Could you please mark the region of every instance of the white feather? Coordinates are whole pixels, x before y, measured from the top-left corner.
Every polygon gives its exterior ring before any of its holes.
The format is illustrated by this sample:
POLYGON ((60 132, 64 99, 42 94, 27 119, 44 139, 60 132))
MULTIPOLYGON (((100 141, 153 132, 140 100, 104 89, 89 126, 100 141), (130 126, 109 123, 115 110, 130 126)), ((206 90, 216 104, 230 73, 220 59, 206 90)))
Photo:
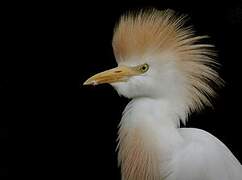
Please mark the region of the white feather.
MULTIPOLYGON (((126 108, 121 123, 120 130, 128 129, 126 136, 134 130, 139 129, 146 151, 153 152, 154 159, 156 160, 159 167, 159 173, 158 177, 168 180, 242 180, 242 166, 225 145, 220 141, 209 133, 202 130, 190 128, 178 128, 175 119, 178 119, 177 112, 179 115, 179 109, 174 108, 174 104, 168 101, 160 99, 142 98, 136 98, 129 103, 126 108)), ((137 179, 131 175, 130 179, 137 179)), ((122 143, 121 146, 125 146, 125 143, 122 143)))

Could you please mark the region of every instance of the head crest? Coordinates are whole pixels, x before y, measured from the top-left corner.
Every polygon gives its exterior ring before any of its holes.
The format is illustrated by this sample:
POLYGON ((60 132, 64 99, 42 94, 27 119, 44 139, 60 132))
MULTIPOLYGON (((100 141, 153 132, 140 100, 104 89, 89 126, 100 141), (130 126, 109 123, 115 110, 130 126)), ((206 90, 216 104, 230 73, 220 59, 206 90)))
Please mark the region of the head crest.
POLYGON ((178 15, 172 10, 168 10, 162 11, 154 9, 149 10, 143 10, 133 13, 130 12, 123 16, 121 18, 114 31, 113 42, 113 48, 116 59, 118 62, 127 60, 129 57, 136 56, 140 57, 140 56, 148 54, 162 54, 162 52, 171 52, 176 58, 177 66, 186 77, 187 101, 187 107, 191 110, 199 110, 205 105, 211 105, 210 101, 210 97, 214 97, 216 94, 212 85, 222 86, 223 82, 219 76, 215 69, 219 64, 212 58, 216 55, 212 49, 213 45, 200 43, 202 39, 207 38, 207 36, 195 36, 191 26, 184 26, 187 18, 185 15, 178 15))

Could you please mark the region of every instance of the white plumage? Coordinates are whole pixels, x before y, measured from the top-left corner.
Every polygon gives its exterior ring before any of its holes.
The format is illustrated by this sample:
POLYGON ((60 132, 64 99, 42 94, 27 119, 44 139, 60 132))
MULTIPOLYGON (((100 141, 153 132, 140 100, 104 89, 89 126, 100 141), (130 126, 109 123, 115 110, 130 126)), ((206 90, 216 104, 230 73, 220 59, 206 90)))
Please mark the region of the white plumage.
POLYGON ((95 75, 87 80, 84 84, 94 84, 109 83, 116 89, 119 94, 132 99, 125 109, 120 123, 118 148, 119 152, 118 157, 123 180, 242 180, 242 166, 230 151, 223 143, 207 132, 198 129, 190 128, 180 128, 180 120, 185 124, 189 113, 200 110, 206 105, 211 105, 210 98, 215 96, 214 86, 220 87, 223 83, 215 69, 218 63, 213 60, 214 53, 209 44, 202 44, 198 42, 206 36, 195 36, 192 27, 184 27, 185 16, 176 16, 172 10, 160 11, 152 9, 148 11, 142 11, 134 14, 130 13, 122 17, 114 32, 113 45, 115 56, 119 67, 95 75))
MULTIPOLYGON (((203 130, 192 128, 178 128, 173 121, 177 118, 172 110, 173 105, 163 100, 151 100, 148 98, 138 98, 130 102, 125 111, 121 123, 121 141, 123 147, 119 147, 122 152, 119 155, 121 165, 126 165, 129 167, 124 167, 123 172, 128 174, 123 176, 123 180, 130 179, 155 179, 178 180, 240 180, 242 177, 242 167, 238 161, 225 145, 215 137, 203 130), (146 177, 134 177, 129 169, 131 165, 131 169, 136 167, 134 158, 127 162, 128 156, 135 156, 135 154, 140 154, 139 149, 133 152, 132 148, 126 147, 135 145, 133 137, 137 138, 136 135, 137 131, 141 133, 139 138, 142 139, 144 146, 140 146, 136 148, 141 148, 147 153, 154 153, 146 156, 151 156, 154 162, 144 161, 144 166, 148 164, 152 167, 154 166, 159 167, 156 172, 152 171, 148 173, 157 173, 157 175, 150 175, 146 177)), ((141 165, 140 161, 137 166, 141 165)))

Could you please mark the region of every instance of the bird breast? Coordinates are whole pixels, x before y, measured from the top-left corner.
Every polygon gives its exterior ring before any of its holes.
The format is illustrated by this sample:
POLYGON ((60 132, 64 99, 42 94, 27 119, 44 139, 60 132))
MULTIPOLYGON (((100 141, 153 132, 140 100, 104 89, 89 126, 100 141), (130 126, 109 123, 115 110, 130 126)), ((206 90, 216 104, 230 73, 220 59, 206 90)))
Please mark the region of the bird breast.
POLYGON ((142 138, 142 136, 138 128, 136 129, 132 129, 134 130, 128 132, 127 130, 121 130, 119 134, 119 142, 118 146, 119 150, 118 155, 119 162, 121 166, 122 178, 124 180, 160 180, 159 163, 158 165, 159 162, 155 153, 151 149, 147 148, 146 142, 144 142, 144 138, 142 138))

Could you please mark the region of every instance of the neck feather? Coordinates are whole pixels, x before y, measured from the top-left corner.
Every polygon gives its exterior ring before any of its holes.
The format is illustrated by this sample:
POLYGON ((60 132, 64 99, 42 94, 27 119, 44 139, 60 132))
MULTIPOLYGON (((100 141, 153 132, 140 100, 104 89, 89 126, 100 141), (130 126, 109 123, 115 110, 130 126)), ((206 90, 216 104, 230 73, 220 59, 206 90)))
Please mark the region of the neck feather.
POLYGON ((121 166, 122 175, 122 179, 129 180, 149 180, 147 179, 157 180, 161 178, 161 174, 165 175, 169 173, 166 169, 162 169, 162 164, 167 162, 173 152, 182 141, 182 139, 177 128, 179 125, 179 119, 183 114, 181 110, 175 106, 170 101, 149 99, 150 98, 138 98, 131 101, 125 108, 122 119, 120 123, 119 136, 119 142, 118 147, 119 151, 118 156, 119 162, 121 166))

